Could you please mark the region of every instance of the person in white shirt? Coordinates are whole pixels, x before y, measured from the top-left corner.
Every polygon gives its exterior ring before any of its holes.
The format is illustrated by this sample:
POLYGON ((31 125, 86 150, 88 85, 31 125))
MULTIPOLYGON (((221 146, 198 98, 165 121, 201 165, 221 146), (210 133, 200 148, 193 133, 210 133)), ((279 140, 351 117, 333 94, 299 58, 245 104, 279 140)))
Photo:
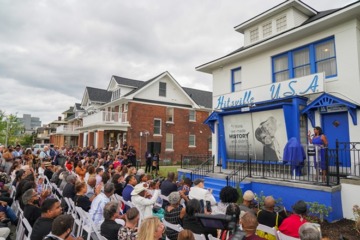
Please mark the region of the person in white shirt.
POLYGON ((141 215, 142 219, 153 216, 152 215, 152 210, 153 206, 156 202, 157 199, 160 194, 160 188, 159 190, 160 182, 159 180, 155 185, 155 189, 152 196, 147 192, 148 185, 145 183, 141 183, 136 185, 131 193, 131 202, 135 205, 133 206, 137 207, 141 215))
POLYGON ((215 206, 216 205, 216 201, 214 196, 212 194, 212 190, 210 189, 204 189, 204 179, 195 179, 193 183, 194 183, 194 187, 191 187, 190 190, 189 195, 189 199, 196 199, 200 201, 203 200, 205 201, 205 204, 207 200, 208 201, 210 202, 211 206, 215 206))
POLYGON ((104 192, 102 192, 98 195, 96 196, 92 202, 91 207, 89 211, 91 218, 95 224, 95 225, 100 226, 104 219, 103 213, 105 205, 109 202, 110 202, 111 199, 110 199, 114 192, 115 188, 113 183, 106 183, 104 187, 104 192))

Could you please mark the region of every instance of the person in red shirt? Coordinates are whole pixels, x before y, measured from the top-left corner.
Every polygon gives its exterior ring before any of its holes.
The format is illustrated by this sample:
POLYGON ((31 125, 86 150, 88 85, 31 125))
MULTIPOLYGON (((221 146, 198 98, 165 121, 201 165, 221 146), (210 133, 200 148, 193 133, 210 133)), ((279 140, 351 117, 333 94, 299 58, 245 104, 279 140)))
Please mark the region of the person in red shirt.
POLYGON ((301 200, 297 202, 292 207, 293 211, 292 215, 284 219, 279 228, 279 231, 286 235, 296 238, 299 238, 299 229, 303 224, 307 222, 305 218, 304 218, 307 212, 307 207, 306 203, 302 200, 301 200))

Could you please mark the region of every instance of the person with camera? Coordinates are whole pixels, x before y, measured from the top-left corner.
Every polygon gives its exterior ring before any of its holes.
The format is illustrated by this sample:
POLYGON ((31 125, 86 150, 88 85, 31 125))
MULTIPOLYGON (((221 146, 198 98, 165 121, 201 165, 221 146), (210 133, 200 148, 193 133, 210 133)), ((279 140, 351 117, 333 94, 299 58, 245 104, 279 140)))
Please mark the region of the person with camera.
POLYGON ((207 212, 211 212, 211 206, 215 206, 216 205, 216 201, 214 195, 213 197, 212 190, 210 189, 204 189, 204 179, 195 179, 193 183, 194 183, 194 187, 191 187, 190 190, 189 195, 189 199, 196 199, 203 203, 205 205, 201 207, 203 208, 202 209, 206 208, 207 212))

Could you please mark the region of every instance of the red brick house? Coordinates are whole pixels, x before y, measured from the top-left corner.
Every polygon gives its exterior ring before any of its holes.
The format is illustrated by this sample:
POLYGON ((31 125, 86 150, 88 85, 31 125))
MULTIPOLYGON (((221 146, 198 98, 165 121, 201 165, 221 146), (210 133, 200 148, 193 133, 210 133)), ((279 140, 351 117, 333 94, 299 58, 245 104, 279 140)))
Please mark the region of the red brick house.
POLYGON ((125 140, 136 149, 138 158, 143 160, 146 151, 159 152, 161 159, 166 159, 175 162, 180 160, 181 154, 211 154, 211 131, 204 123, 212 109, 212 96, 211 92, 182 87, 167 71, 147 81, 142 81, 114 76, 112 76, 107 90, 86 87, 81 104, 81 106, 85 111, 82 126, 77 129, 80 131, 78 145, 83 146, 93 145, 97 147, 102 147, 108 144, 115 148, 119 148, 125 140))

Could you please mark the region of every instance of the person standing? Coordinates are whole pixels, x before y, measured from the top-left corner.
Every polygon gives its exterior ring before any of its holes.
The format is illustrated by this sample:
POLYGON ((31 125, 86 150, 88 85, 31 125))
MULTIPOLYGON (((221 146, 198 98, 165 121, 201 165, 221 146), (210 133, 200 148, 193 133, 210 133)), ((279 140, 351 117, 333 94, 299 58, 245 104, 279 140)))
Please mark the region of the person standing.
MULTIPOLYGON (((308 133, 308 137, 310 144, 312 144, 320 148, 319 154, 318 155, 320 159, 319 164, 320 162, 320 168, 322 172, 322 181, 324 182, 326 178, 326 153, 325 149, 326 149, 328 145, 328 141, 325 135, 326 134, 323 134, 321 127, 317 126, 314 129, 314 134, 312 138, 310 130, 308 133)), ((315 163, 316 165, 314 166, 318 167, 317 164, 317 163, 315 163)))
POLYGON ((145 155, 146 163, 145 173, 151 172, 151 165, 152 155, 150 151, 148 151, 150 150, 146 151, 145 155))

